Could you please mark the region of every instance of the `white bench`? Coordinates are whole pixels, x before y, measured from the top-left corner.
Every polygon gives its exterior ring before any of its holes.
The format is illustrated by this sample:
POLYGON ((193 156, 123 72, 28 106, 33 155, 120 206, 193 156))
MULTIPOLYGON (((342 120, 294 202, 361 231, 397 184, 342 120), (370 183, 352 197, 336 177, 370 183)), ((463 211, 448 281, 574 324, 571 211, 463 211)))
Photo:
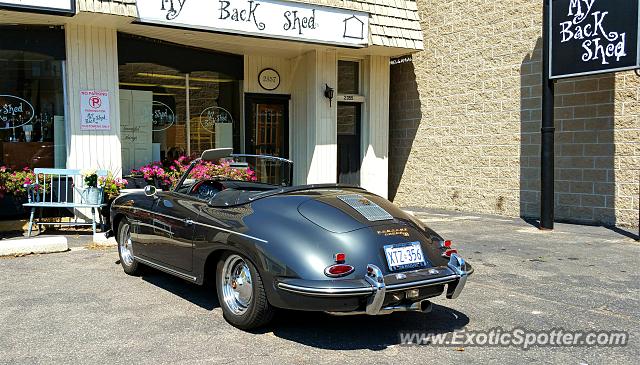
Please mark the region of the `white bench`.
MULTIPOLYGON (((30 217, 28 228, 28 236, 31 236, 33 224, 39 225, 58 225, 62 226, 83 225, 91 225, 95 235, 96 231, 96 212, 106 204, 91 204, 87 203, 82 195, 84 187, 84 179, 79 169, 73 169, 37 168, 34 171, 36 178, 36 182, 26 186, 28 195, 28 203, 22 204, 26 207, 31 208, 30 217), (86 208, 91 209, 91 223, 78 222, 74 212, 75 222, 42 222, 42 210, 48 208, 69 208, 73 209, 82 208, 86 208), (34 221, 35 210, 40 208, 40 220, 34 221), (36 186, 42 186, 42 189, 37 189, 36 186), (79 196, 79 202, 74 201, 79 196)), ((107 176, 107 171, 99 170, 97 173, 98 177, 103 177, 107 176)), ((102 216, 98 214, 100 221, 102 216)))

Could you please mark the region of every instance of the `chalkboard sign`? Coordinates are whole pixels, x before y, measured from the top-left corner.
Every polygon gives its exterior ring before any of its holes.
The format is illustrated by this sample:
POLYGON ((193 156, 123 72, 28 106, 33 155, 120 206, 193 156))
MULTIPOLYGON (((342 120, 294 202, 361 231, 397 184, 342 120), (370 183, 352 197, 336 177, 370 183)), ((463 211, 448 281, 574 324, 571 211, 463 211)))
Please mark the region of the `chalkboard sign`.
POLYGON ((550 11, 550 78, 558 78, 626 70, 640 68, 640 43, 638 32, 640 26, 639 15, 639 0, 546 0, 551 2, 550 11))

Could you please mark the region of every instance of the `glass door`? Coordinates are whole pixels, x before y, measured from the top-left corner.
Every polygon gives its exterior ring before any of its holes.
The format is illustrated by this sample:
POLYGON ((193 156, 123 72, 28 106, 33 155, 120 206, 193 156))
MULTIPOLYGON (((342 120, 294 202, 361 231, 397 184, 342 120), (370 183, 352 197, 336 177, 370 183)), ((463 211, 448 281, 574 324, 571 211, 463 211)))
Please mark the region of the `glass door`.
MULTIPOLYGON (((289 154, 289 95, 245 94, 245 154, 266 155, 284 158, 288 158, 289 154)), ((281 181, 282 168, 281 164, 269 162, 268 160, 256 160, 261 166, 254 166, 258 179, 263 182, 281 181)))
POLYGON ((288 158, 288 139, 289 119, 288 112, 289 96, 253 95, 247 94, 245 99, 247 108, 245 126, 245 149, 247 154, 267 155, 284 158, 288 158))
POLYGON ((338 183, 354 185, 360 185, 361 149, 361 104, 357 103, 345 103, 339 102, 337 108, 338 108, 337 117, 337 179, 338 183))

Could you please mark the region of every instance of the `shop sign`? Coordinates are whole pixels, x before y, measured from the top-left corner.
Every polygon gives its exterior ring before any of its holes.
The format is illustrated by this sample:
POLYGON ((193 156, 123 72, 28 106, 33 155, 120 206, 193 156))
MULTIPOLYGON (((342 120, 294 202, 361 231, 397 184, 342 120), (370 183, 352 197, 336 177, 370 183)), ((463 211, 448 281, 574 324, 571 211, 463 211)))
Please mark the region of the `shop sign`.
POLYGON ((259 73, 258 77, 260 86, 264 89, 270 91, 274 90, 278 88, 280 84, 280 76, 278 72, 270 68, 266 68, 259 73))
POLYGON ((167 105, 159 101, 153 101, 152 106, 152 120, 153 124, 152 131, 157 132, 163 131, 171 127, 175 122, 175 114, 173 110, 167 105))
POLYGON ((551 2, 550 11, 550 78, 557 78, 626 70, 640 67, 639 10, 639 0, 546 0, 551 2))
POLYGON ((369 13, 344 9, 276 0, 152 0, 136 2, 141 22, 200 29, 265 37, 297 40, 322 43, 361 47, 368 45, 369 13))
POLYGON ((45 12, 50 12, 75 13, 75 0, 0 0, 0 8, 21 9, 32 11, 45 12))
POLYGON ((35 114, 35 111, 32 105, 24 99, 13 95, 0 95, 0 130, 7 129, 18 128, 31 122, 35 114))
POLYGON ((80 91, 81 114, 80 129, 83 130, 111 130, 110 119, 110 114, 109 93, 106 91, 80 91))
POLYGON ((216 127, 217 124, 221 124, 232 123, 233 119, 229 111, 221 107, 210 107, 203 110, 200 116, 200 123, 203 128, 211 133, 215 133, 216 127))

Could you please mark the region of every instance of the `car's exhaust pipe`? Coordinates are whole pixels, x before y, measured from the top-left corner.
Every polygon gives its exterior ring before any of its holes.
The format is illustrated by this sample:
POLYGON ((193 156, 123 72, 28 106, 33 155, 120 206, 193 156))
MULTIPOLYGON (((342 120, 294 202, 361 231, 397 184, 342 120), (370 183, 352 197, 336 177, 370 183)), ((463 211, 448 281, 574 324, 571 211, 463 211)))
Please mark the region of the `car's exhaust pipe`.
POLYGON ((428 300, 424 300, 406 305, 391 306, 387 307, 383 307, 378 314, 389 314, 395 312, 401 311, 414 312, 420 312, 427 313, 431 312, 432 308, 432 303, 428 300))
MULTIPOLYGON (((374 315, 379 315, 390 314, 394 312, 417 312, 428 313, 432 311, 432 303, 428 300, 423 300, 418 302, 407 304, 398 305, 394 306, 383 307, 374 315)), ((353 311, 351 312, 327 312, 325 313, 338 316, 357 315, 370 314, 365 311, 353 311)))

